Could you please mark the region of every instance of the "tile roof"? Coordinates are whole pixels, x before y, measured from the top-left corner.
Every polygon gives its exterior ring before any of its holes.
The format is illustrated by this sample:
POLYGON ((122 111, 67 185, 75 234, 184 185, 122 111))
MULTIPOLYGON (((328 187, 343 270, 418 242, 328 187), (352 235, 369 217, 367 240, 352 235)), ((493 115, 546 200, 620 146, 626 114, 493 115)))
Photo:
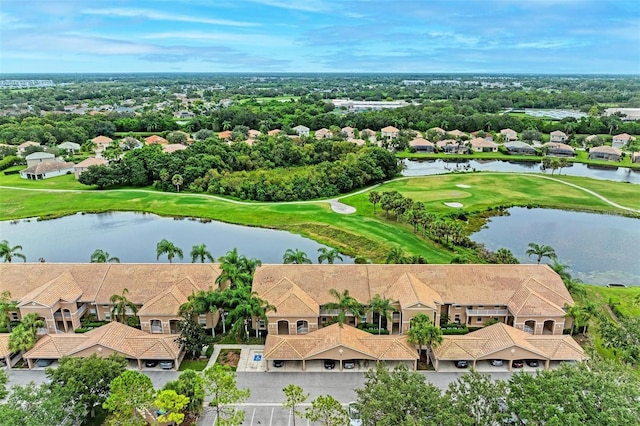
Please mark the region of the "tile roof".
POLYGON ((461 136, 465 136, 466 134, 466 133, 461 131, 457 129, 454 130, 446 132, 448 134, 460 137, 461 136))
POLYGON ((100 144, 109 144, 114 140, 110 138, 102 135, 100 135, 90 140, 94 143, 99 145, 100 144))
POLYGON ((168 144, 163 147, 162 151, 166 153, 171 153, 176 151, 188 149, 185 145, 181 144, 168 144))
POLYGON ((71 162, 53 161, 48 161, 46 162, 41 162, 20 171, 21 174, 36 174, 34 175, 46 174, 47 172, 62 171, 67 170, 71 171, 75 165, 75 164, 71 162))
POLYGON ((571 336, 561 335, 532 335, 502 323, 497 323, 466 335, 458 336, 443 336, 443 343, 433 349, 435 357, 440 360, 467 360, 490 359, 498 352, 510 349, 526 350, 531 358, 555 360, 581 360, 585 358, 585 352, 571 336))
POLYGON ((409 142, 409 146, 415 147, 422 146, 429 146, 433 147, 434 145, 433 143, 421 137, 419 137, 414 139, 409 142))
POLYGON ((487 147, 494 148, 498 146, 493 142, 485 140, 487 139, 481 138, 475 138, 470 141, 470 144, 474 147, 487 147))
POLYGON ((595 152, 618 155, 618 156, 622 155, 622 151, 620 149, 605 145, 597 147, 595 147, 590 149, 589 152, 591 153, 595 152))
POLYGON ((9 355, 11 352, 8 347, 9 335, 11 334, 7 333, 1 333, 0 336, 0 358, 3 358, 9 355))
POLYGON ((291 315, 310 316, 319 316, 319 306, 317 302, 297 285, 287 278, 284 278, 274 285, 265 293, 264 297, 271 301, 270 303, 275 306, 276 310, 270 317, 286 317, 291 315))
POLYGON ((18 148, 26 148, 30 146, 40 146, 40 143, 32 141, 28 141, 24 142, 19 145, 18 144, 18 148))
POLYGON ((166 145, 170 142, 164 138, 160 136, 156 135, 152 135, 144 139, 147 145, 156 144, 166 145))
POLYGON ((614 141, 615 140, 619 140, 628 141, 633 138, 632 136, 626 133, 622 133, 624 134, 621 134, 613 136, 614 141))
POLYGON ((564 132, 557 130, 552 132, 551 131, 550 135, 559 136, 565 136, 566 138, 566 134, 564 132))
POLYGON ((376 336, 348 325, 334 324, 304 335, 268 335, 264 351, 264 358, 269 359, 296 360, 309 359, 321 359, 325 353, 334 349, 340 349, 354 351, 363 359, 380 360, 414 360, 419 358, 415 347, 407 342, 407 336, 376 336))
POLYGON ((54 306, 58 301, 75 302, 80 298, 83 292, 73 276, 68 271, 64 271, 61 275, 37 288, 25 295, 21 300, 17 307, 24 306, 31 303, 35 303, 43 306, 50 307, 54 306))
POLYGON ((409 274, 414 283, 421 282, 441 298, 442 303, 454 303, 464 305, 506 305, 526 283, 529 292, 533 290, 543 298, 561 308, 566 304, 573 304, 573 301, 560 277, 546 265, 530 264, 508 265, 373 265, 327 265, 264 265, 258 268, 254 276, 253 289, 259 296, 273 303, 266 294, 274 285, 285 278, 299 287, 319 305, 334 301, 328 290, 333 288, 340 292, 347 288, 351 295, 362 303, 366 303, 376 294, 384 295, 404 274, 409 274))
POLYGON ((445 134, 446 132, 445 130, 439 127, 434 127, 428 130, 431 131, 435 131, 437 133, 441 134, 445 134))
POLYGON ((40 339, 32 349, 24 354, 25 358, 31 359, 48 358, 59 358, 66 355, 71 356, 90 349, 100 350, 100 347, 108 348, 121 354, 128 358, 145 359, 176 359, 181 350, 181 345, 175 341, 177 336, 157 335, 152 335, 132 327, 116 322, 112 322, 83 334, 49 334, 40 339))
POLYGON ((389 133, 394 132, 400 132, 398 131, 400 130, 393 126, 388 126, 381 129, 381 132, 389 133))
POLYGON ((106 159, 90 157, 82 161, 74 166, 74 168, 87 168, 94 165, 105 165, 109 163, 106 159))
POLYGON ((402 309, 419 304, 422 304, 436 309, 438 305, 443 305, 441 296, 435 291, 421 281, 413 273, 404 273, 394 282, 384 294, 385 297, 393 301, 398 301, 402 309))

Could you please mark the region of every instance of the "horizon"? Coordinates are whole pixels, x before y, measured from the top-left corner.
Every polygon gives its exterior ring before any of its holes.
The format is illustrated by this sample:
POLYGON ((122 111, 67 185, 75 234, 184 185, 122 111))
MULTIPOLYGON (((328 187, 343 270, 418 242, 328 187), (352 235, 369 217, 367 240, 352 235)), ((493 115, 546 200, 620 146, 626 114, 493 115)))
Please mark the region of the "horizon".
POLYGON ((0 61, 3 75, 194 73, 255 74, 406 74, 421 75, 436 74, 559 75, 640 75, 640 2, 604 0, 545 0, 514 2, 503 0, 436 1, 402 0, 391 3, 385 0, 320 0, 307 3, 291 0, 219 0, 213 3, 201 0, 83 2, 76 0, 61 0, 56 2, 5 0, 0 15, 0 61))

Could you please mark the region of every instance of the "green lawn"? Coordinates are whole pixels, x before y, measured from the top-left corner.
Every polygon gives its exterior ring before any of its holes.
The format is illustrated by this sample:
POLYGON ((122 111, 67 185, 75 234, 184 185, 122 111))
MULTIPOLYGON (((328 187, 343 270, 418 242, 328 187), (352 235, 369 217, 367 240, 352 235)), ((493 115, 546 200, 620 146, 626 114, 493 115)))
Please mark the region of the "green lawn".
POLYGON ((196 371, 201 371, 205 369, 208 363, 209 359, 207 358, 208 359, 189 360, 187 359, 183 360, 181 364, 180 363, 179 371, 184 371, 188 369, 190 369, 196 371))
MULTIPOLYGON (((203 218, 244 225, 288 230, 340 249, 343 253, 353 256, 361 256, 377 261, 383 261, 391 247, 401 247, 408 253, 425 256, 430 263, 448 263, 455 254, 438 245, 414 235, 410 227, 385 216, 378 206, 375 217, 367 193, 345 196, 342 200, 358 209, 353 215, 341 215, 333 212, 328 203, 321 201, 303 204, 237 204, 197 194, 180 194, 134 189, 92 191, 74 181, 70 175, 41 181, 28 181, 17 177, 0 175, 0 184, 32 189, 80 189, 72 192, 59 191, 27 191, 19 189, 0 188, 0 221, 30 217, 52 217, 79 212, 133 211, 153 213, 165 216, 186 216, 203 218)), ((481 212, 493 206, 532 205, 554 208, 623 213, 590 194, 554 181, 530 175, 482 172, 401 179, 383 185, 375 190, 382 191, 396 190, 417 201, 424 201, 430 211, 441 215, 455 210, 444 205, 448 200, 463 203, 465 212, 481 212), (471 188, 462 188, 456 185, 467 185, 471 188)), ((564 176, 559 179, 587 187, 625 206, 640 209, 637 185, 564 176)))
POLYGON ((603 306, 607 304, 611 301, 618 305, 618 309, 627 317, 636 317, 640 316, 640 304, 634 304, 634 298, 640 294, 640 287, 618 288, 612 288, 596 286, 584 286, 587 292, 587 299, 595 303, 599 306, 603 306))

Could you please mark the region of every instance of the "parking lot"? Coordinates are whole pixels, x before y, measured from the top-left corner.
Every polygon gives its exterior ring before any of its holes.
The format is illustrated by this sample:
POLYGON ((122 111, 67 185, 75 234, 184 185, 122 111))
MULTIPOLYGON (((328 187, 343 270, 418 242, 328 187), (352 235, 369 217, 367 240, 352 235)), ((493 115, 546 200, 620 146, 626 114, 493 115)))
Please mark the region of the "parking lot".
MULTIPOLYGON (((284 426, 293 425, 293 419, 289 410, 282 407, 282 404, 270 403, 265 403, 261 404, 243 404, 237 408, 245 410, 245 420, 243 425, 252 426, 284 426)), ((216 420, 216 414, 212 407, 207 407, 199 422, 200 425, 213 425, 216 420)), ((298 416, 295 421, 296 426, 314 426, 321 424, 317 422, 311 422, 298 416)), ((300 405, 300 411, 303 411, 312 404, 305 403, 300 405)))

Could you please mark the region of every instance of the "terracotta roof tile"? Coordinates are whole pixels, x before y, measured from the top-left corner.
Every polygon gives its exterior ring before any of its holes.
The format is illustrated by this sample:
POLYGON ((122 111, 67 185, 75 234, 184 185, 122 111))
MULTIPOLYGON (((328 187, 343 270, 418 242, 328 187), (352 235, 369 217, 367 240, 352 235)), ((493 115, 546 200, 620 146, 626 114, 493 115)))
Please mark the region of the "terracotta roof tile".
POLYGON ((51 307, 60 301, 73 302, 77 301, 82 295, 82 290, 72 275, 67 270, 58 277, 44 284, 40 287, 32 291, 24 296, 18 306, 23 306, 30 303, 36 303, 43 306, 51 307))

